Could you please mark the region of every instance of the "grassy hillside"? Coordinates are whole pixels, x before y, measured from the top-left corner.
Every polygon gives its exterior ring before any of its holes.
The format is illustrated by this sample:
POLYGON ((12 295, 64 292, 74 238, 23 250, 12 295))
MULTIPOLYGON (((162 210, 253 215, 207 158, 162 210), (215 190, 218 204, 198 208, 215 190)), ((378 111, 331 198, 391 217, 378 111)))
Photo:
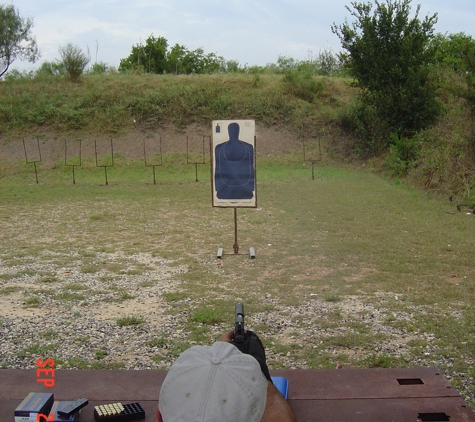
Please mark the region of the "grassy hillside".
MULTIPOLYGON (((355 139, 347 129, 351 112, 349 107, 359 90, 351 86, 351 80, 342 78, 312 77, 287 78, 277 74, 253 74, 197 75, 189 76, 114 73, 99 75, 84 75, 78 84, 59 77, 40 77, 4 81, 0 83, 0 139, 4 144, 38 134, 107 137, 112 136, 121 137, 132 131, 157 133, 165 126, 180 130, 196 123, 206 128, 213 119, 253 118, 259 126, 283 128, 295 139, 306 138, 322 138, 324 156, 341 162, 360 158, 355 143, 355 139)), ((436 126, 417 136, 408 144, 396 146, 386 155, 370 161, 369 166, 399 178, 405 178, 428 191, 451 198, 459 208, 475 207, 475 198, 472 192, 475 181, 475 150, 473 121, 462 99, 457 97, 456 88, 461 82, 448 75, 442 75, 439 95, 444 105, 444 110, 436 126)), ((3 157, 0 151, 0 159, 11 160, 9 156, 3 157)))
POLYGON ((110 74, 106 75, 86 75, 80 82, 75 84, 63 79, 50 77, 9 81, 1 83, 0 100, 0 133, 7 140, 25 132, 33 133, 42 128, 60 132, 77 131, 109 134, 127 131, 138 125, 148 129, 156 128, 161 124, 171 122, 180 128, 193 123, 208 123, 213 119, 236 118, 250 118, 267 125, 289 125, 296 129, 309 125, 319 125, 337 120, 339 110, 351 100, 354 90, 349 85, 350 81, 342 79, 317 78, 310 88, 284 82, 281 75, 201 75, 191 76, 135 75, 110 74))

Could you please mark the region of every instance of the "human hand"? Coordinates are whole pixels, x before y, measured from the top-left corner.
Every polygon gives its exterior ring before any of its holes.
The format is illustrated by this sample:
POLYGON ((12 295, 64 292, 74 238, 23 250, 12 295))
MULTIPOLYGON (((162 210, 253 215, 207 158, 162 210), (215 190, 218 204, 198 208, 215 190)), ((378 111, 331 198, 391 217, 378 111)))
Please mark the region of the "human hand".
POLYGON ((272 382, 268 368, 266 362, 266 358, 264 346, 258 336, 252 330, 246 330, 246 339, 241 343, 235 343, 233 340, 233 343, 242 353, 250 355, 254 357, 259 363, 262 371, 265 376, 268 380, 272 382))
POLYGON ((233 330, 230 331, 222 335, 217 340, 217 341, 226 342, 232 343, 233 341, 233 330))

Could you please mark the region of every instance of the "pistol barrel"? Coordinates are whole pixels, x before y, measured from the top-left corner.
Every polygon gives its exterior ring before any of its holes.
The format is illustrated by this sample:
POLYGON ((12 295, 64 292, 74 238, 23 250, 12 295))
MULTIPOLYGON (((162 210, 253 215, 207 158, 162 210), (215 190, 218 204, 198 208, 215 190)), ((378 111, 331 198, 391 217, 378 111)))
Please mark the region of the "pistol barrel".
POLYGON ((245 338, 244 319, 244 308, 243 304, 239 302, 235 306, 235 319, 234 336, 234 340, 236 343, 240 343, 244 342, 245 338))

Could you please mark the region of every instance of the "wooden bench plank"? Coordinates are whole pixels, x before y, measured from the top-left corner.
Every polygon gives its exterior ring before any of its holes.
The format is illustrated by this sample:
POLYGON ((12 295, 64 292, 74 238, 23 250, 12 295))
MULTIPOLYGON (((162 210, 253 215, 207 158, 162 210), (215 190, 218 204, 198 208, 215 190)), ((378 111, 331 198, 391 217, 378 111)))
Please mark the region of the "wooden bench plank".
MULTIPOLYGON (((451 385, 435 368, 392 368, 386 369, 297 370, 272 370, 271 375, 286 377, 289 382, 289 403, 295 414, 298 422, 321 420, 327 422, 359 421, 364 422, 381 421, 416 422, 418 414, 435 415, 448 415, 450 422, 475 422, 475 414, 451 385), (401 385, 398 380, 412 380, 401 385), (420 379, 422 384, 413 382, 420 379)), ((130 370, 104 371, 82 370, 55 370, 55 387, 49 388, 36 381, 36 370, 0 369, 0 415, 13 415, 13 411, 29 392, 53 392, 56 400, 71 400, 86 396, 90 402, 81 415, 81 422, 93 422, 93 406, 100 404, 116 402, 140 402, 147 414, 146 421, 153 422, 160 388, 167 371, 143 370, 136 371, 130 370)))
POLYGON ((289 381, 289 399, 340 399, 418 397, 458 397, 459 393, 441 373, 435 368, 382 368, 380 369, 351 369, 329 370, 294 370, 280 371, 280 376, 286 377, 289 381), (403 380, 409 381, 407 385, 403 380), (410 382, 423 382, 414 384, 410 382))
MULTIPOLYGON (((454 422, 475 422, 475 415, 460 397, 449 397, 447 398, 366 399, 348 400, 288 400, 298 422, 313 422, 317 421, 332 422, 421 422, 417 418, 420 413, 433 414, 445 414, 451 419, 445 419, 454 422)), ((434 421, 443 421, 443 419, 428 419, 434 421)))
POLYGON ((162 383, 166 375, 166 371, 136 370, 116 370, 112 371, 102 370, 66 370, 56 369, 54 378, 55 382, 54 387, 48 388, 36 381, 36 370, 19 370, 5 369, 0 371, 0 383, 2 387, 0 393, 0 399, 22 399, 30 392, 53 392, 56 400, 69 400, 84 396, 90 400, 110 400, 123 401, 157 400, 162 383))

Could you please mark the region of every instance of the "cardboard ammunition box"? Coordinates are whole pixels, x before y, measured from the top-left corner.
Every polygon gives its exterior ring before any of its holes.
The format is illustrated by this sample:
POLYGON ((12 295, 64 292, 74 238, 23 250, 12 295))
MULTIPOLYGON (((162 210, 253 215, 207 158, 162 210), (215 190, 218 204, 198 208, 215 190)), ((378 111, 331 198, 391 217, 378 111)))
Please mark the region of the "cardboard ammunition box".
POLYGON ((51 393, 35 393, 31 392, 27 396, 20 404, 16 409, 14 413, 15 418, 15 422, 36 422, 38 414, 42 414, 48 416, 52 407, 54 400, 54 395, 51 393))

